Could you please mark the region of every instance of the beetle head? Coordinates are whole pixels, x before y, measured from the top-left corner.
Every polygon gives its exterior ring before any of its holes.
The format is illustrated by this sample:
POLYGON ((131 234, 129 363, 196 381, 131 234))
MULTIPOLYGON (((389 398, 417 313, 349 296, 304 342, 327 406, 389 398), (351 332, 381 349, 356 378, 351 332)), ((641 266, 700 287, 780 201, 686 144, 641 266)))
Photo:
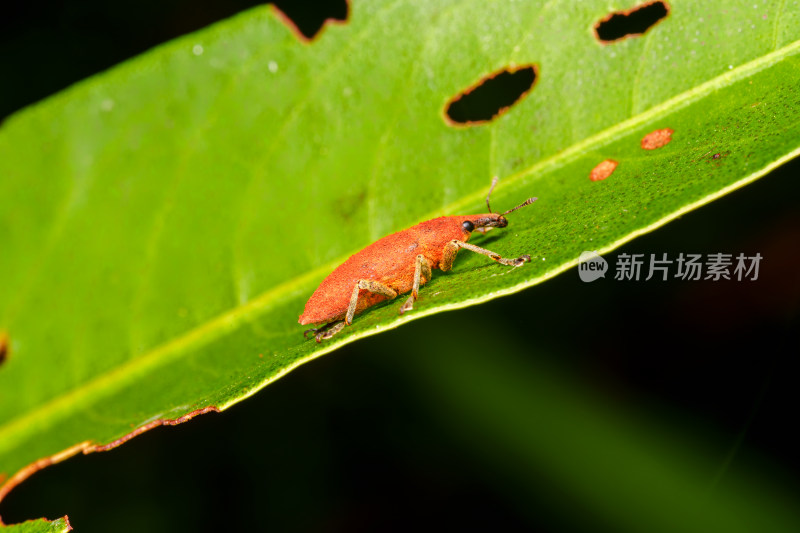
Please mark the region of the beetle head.
POLYGON ((490 213, 485 215, 481 215, 469 220, 462 222, 462 227, 466 232, 479 231, 483 232, 490 228, 496 227, 503 228, 508 225, 507 219, 503 215, 495 213, 490 213))
POLYGON ((486 198, 486 202, 489 214, 480 216, 474 220, 462 222, 464 230, 470 232, 475 230, 484 231, 489 228, 495 227, 504 228, 508 225, 508 220, 503 216, 533 203, 538 198, 529 198, 519 205, 500 214, 493 212, 490 205, 490 196, 499 178, 494 177, 488 194, 486 198))
POLYGON ((492 182, 486 201, 489 214, 480 215, 462 222, 462 229, 468 233, 475 231, 485 232, 490 229, 496 227, 503 228, 507 227, 508 223, 505 215, 531 204, 538 198, 529 198, 519 205, 502 213, 496 213, 492 212, 490 204, 490 196, 499 178, 495 177, 492 182))

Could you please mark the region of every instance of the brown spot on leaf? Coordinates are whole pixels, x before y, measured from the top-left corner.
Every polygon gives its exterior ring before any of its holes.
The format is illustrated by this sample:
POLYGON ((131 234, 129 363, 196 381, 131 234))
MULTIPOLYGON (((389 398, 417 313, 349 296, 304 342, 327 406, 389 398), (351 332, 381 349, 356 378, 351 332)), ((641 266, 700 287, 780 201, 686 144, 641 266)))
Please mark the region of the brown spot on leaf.
POLYGON ((363 205, 366 199, 367 193, 366 188, 357 192, 344 194, 340 197, 335 199, 331 204, 332 209, 337 216, 345 223, 351 223, 353 218, 358 214, 359 210, 363 205))
POLYGON ((591 172, 589 177, 591 181, 600 181, 605 179, 609 177, 614 171, 618 165, 618 162, 610 159, 607 159, 598 164, 591 172))
POLYGON ((670 142, 674 130, 667 128, 656 130, 644 136, 641 141, 641 147, 646 150, 654 150, 664 146, 670 142))
POLYGON ((669 14, 670 7, 665 1, 652 1, 639 5, 627 10, 623 10, 610 13, 595 24, 594 29, 597 40, 605 44, 631 37, 642 35, 669 14))
POLYGON ((538 77, 538 67, 532 63, 527 65, 510 67, 489 74, 455 96, 446 104, 444 116, 445 120, 451 126, 467 126, 483 124, 496 118, 508 111, 510 107, 525 97, 533 87, 538 77))

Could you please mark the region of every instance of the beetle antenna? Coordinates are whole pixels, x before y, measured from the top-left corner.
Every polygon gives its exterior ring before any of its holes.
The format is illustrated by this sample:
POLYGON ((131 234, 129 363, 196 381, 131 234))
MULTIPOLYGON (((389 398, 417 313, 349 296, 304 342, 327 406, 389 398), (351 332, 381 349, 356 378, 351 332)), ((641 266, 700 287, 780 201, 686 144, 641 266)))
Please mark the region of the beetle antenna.
POLYGON ((496 185, 499 179, 496 175, 495 177, 493 177, 489 192, 487 195, 486 200, 487 207, 490 213, 493 213, 490 206, 490 197, 494 188, 496 185))
POLYGON ((501 216, 512 212, 531 204, 539 198, 533 197, 532 198, 528 198, 526 201, 521 204, 501 214, 501 216))

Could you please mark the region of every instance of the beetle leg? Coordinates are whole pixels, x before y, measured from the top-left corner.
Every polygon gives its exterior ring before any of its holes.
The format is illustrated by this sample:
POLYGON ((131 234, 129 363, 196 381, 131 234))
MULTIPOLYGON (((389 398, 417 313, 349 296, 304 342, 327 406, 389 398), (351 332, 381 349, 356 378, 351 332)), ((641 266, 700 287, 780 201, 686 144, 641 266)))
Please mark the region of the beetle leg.
POLYGON ((509 266, 519 266, 526 262, 531 262, 530 255, 523 255, 518 258, 512 259, 504 258, 495 252, 458 240, 452 240, 444 246, 443 257, 440 263, 440 270, 446 271, 451 269, 457 253, 460 248, 464 248, 469 250, 486 256, 501 264, 509 266))
POLYGON ((312 333, 318 343, 325 339, 331 338, 333 336, 344 328, 344 321, 340 321, 332 322, 319 328, 312 328, 304 331, 304 337, 307 337, 307 333, 312 333))
POLYGON ((345 318, 345 325, 351 325, 355 314, 360 290, 367 290, 373 293, 381 294, 387 297, 387 299, 393 299, 397 296, 397 292, 387 285, 379 282, 367 280, 359 280, 354 287, 354 288, 345 318))
POLYGON ((319 328, 312 328, 304 331, 304 337, 307 337, 309 333, 315 336, 317 343, 330 338, 341 331, 345 326, 351 324, 357 307, 359 291, 363 289, 371 292, 385 295, 388 299, 392 299, 397 296, 397 292, 387 285, 379 282, 367 280, 359 280, 355 285, 351 299, 346 314, 345 319, 329 323, 319 328))
POLYGON ((421 254, 416 257, 415 271, 412 291, 411 295, 399 309, 399 314, 401 314, 412 309, 414 303, 418 297, 418 291, 423 277, 425 278, 425 282, 430 281, 432 275, 430 266, 426 258, 421 254))

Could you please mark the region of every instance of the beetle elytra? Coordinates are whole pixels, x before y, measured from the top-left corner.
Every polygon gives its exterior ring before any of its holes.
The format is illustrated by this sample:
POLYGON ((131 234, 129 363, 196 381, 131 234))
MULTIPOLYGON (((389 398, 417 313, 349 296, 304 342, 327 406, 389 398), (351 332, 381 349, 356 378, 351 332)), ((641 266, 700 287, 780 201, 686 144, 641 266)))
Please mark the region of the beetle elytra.
POLYGON ((486 256, 501 264, 516 267, 532 260, 528 254, 514 259, 504 258, 492 251, 467 243, 473 231, 485 232, 493 227, 504 228, 508 223, 504 216, 534 202, 537 198, 530 198, 521 204, 500 214, 492 212, 489 200, 497 181, 495 177, 485 200, 490 213, 464 216, 445 216, 426 221, 382 238, 353 255, 333 271, 319 286, 309 299, 299 320, 300 324, 324 324, 305 331, 304 335, 313 334, 318 342, 331 337, 353 322, 354 315, 382 301, 410 291, 411 295, 399 309, 400 315, 410 310, 418 297, 419 287, 432 279, 431 269, 450 270, 459 249, 463 248, 486 256))

